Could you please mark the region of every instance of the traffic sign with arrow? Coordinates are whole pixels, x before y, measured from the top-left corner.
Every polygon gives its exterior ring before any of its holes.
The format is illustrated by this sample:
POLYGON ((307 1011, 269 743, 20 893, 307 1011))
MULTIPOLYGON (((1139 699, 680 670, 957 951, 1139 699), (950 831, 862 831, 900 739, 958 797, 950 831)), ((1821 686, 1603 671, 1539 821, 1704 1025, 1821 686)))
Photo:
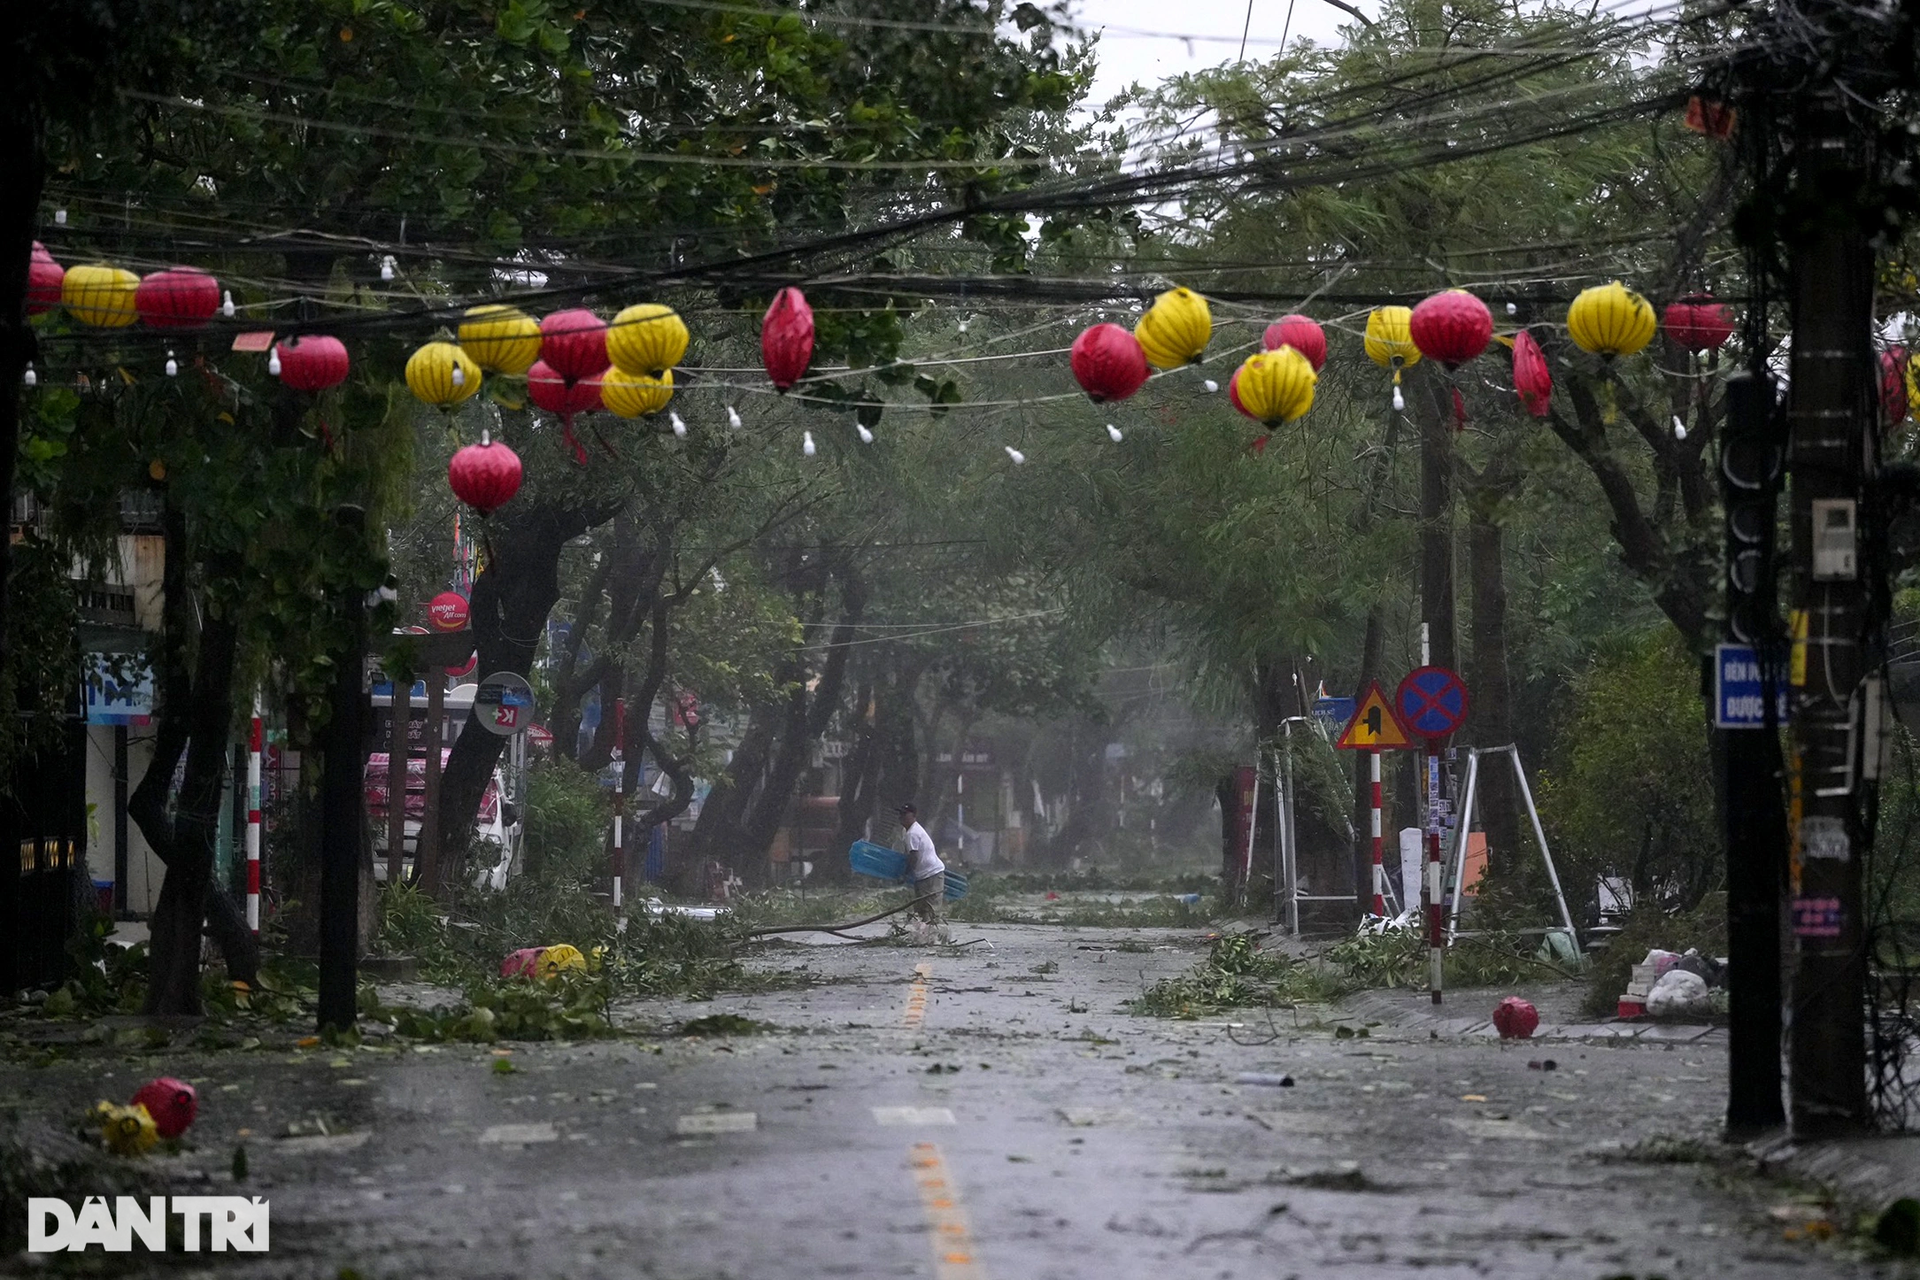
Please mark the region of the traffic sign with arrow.
POLYGON ((1378 684, 1373 682, 1360 702, 1355 713, 1334 745, 1341 749, 1370 750, 1405 749, 1412 746, 1412 741, 1378 684))

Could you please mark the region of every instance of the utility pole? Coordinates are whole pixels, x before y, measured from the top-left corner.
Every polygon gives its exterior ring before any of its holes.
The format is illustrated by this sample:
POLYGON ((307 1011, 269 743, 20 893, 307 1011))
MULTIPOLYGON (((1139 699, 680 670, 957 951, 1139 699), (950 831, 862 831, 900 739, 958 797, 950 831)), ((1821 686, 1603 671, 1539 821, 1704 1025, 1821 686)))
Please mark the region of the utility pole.
MULTIPOLYGON (((1863 733, 1868 643, 1878 626, 1873 578, 1881 572, 1880 558, 1861 547, 1866 481, 1878 464, 1872 316, 1874 260, 1854 194, 1871 187, 1865 131, 1851 124, 1837 78, 1828 75, 1805 91, 1794 119, 1794 219, 1786 233, 1792 310, 1791 381, 1788 406, 1793 566, 1790 681, 1794 688, 1789 769, 1789 915, 1794 941, 1790 1034, 1791 1118, 1795 1136, 1813 1138, 1857 1131, 1867 1126, 1863 861, 1867 851, 1862 817, 1870 784, 1862 778, 1863 733)), ((1852 20, 1831 9, 1823 16, 1834 28, 1852 20)))

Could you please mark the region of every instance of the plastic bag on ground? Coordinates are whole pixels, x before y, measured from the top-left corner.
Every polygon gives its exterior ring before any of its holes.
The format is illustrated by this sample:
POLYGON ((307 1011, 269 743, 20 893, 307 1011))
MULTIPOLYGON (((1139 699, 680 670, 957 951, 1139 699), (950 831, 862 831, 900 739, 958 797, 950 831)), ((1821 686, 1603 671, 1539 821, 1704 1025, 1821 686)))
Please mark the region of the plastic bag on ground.
POLYGON ((1657 980, 1648 995, 1646 1005, 1648 1014, 1657 1017, 1706 1017, 1711 1011, 1712 1006, 1706 981, 1698 975, 1681 969, 1671 969, 1657 980))

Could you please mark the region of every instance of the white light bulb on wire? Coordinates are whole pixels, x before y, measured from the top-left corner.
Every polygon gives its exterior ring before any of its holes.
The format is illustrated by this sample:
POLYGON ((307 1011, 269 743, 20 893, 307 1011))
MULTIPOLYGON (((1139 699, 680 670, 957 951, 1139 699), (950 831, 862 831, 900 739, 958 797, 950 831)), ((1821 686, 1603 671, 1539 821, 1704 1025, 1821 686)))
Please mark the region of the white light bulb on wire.
POLYGON ((224 317, 229 318, 234 317, 236 310, 230 290, 224 290, 221 311, 224 317))
POLYGON ((30 361, 26 366, 23 376, 23 385, 30 388, 36 387, 38 382, 38 375, 30 361))
POLYGON ((395 279, 396 258, 390 254, 384 256, 381 263, 380 272, 381 280, 389 282, 395 279))
POLYGON ((685 440, 688 436, 688 427, 677 412, 670 412, 670 423, 673 432, 677 439, 685 440))
POLYGON ((54 220, 57 226, 66 226, 68 219, 68 214, 66 208, 60 208, 55 211, 54 220))
POLYGON ((816 455, 816 445, 810 431, 803 431, 803 444, 802 448, 803 456, 810 458, 816 455))
POLYGON ((452 366, 450 377, 451 383, 456 388, 463 387, 465 382, 465 377, 463 368, 457 363, 452 366))
POLYGON ((1395 384, 1392 394, 1392 406, 1395 411, 1405 411, 1405 401, 1400 387, 1395 384))
POLYGON ((743 426, 742 420, 736 409, 729 404, 726 408, 729 427, 734 430, 740 430, 743 426))
POLYGON ((165 375, 170 378, 178 375, 178 364, 173 351, 169 350, 167 354, 167 359, 164 368, 165 375))
POLYGON ((1021 451, 1011 446, 1004 446, 1005 451, 1015 466, 1022 465, 1026 462, 1026 455, 1021 451))
POLYGON ((1114 443, 1120 443, 1124 438, 1121 429, 1110 423, 1106 425, 1106 431, 1110 439, 1114 443))
POLYGON ((1517 304, 1510 301, 1505 304, 1506 313, 1510 316, 1517 316, 1518 309, 1517 304))
POLYGON ((864 424, 856 423, 856 430, 862 444, 872 444, 875 438, 873 433, 864 424))
POLYGON ((1219 392, 1219 384, 1216 380, 1210 379, 1204 379, 1203 384, 1204 390, 1210 394, 1219 392))
POLYGON ((268 373, 272 376, 279 377, 282 371, 282 362, 276 345, 271 351, 267 367, 268 373))
POLYGON ((958 332, 964 334, 968 332, 969 326, 969 319, 963 316, 958 323, 958 332))
POLYGON ((1673 418, 1674 434, 1676 439, 1683 441, 1687 438, 1687 429, 1682 419, 1677 414, 1673 418))

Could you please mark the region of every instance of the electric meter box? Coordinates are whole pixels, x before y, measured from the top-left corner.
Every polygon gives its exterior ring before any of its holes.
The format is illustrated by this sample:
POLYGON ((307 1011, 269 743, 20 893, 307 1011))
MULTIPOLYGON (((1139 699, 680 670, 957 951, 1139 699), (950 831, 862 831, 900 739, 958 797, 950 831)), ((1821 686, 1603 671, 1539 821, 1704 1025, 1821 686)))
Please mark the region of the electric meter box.
POLYGON ((1812 576, 1815 581, 1851 581, 1857 577, 1857 503, 1850 499, 1816 499, 1811 502, 1813 557, 1812 576))

